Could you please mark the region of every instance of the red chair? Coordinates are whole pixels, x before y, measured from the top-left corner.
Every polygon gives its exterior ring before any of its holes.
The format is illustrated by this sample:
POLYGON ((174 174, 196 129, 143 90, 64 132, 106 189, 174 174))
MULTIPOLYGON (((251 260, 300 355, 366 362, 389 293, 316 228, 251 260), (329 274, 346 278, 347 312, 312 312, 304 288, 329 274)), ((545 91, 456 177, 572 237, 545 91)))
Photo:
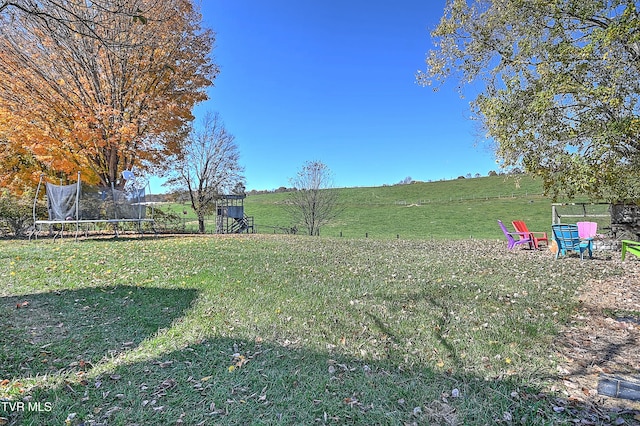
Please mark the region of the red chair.
POLYGON ((512 223, 514 227, 518 233, 523 233, 528 236, 527 238, 531 240, 533 243, 534 248, 539 249, 539 242, 544 242, 547 247, 549 246, 548 239, 546 232, 535 232, 529 231, 524 221, 513 221, 512 223))

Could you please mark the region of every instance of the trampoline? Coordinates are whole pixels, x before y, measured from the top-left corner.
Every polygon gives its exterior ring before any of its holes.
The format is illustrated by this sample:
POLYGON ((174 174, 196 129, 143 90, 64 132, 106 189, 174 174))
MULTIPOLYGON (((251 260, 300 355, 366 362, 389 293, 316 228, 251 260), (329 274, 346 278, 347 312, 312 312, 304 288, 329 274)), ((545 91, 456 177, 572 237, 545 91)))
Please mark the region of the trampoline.
POLYGON ((119 234, 119 228, 125 224, 132 224, 138 233, 144 234, 144 227, 148 226, 157 235, 152 208, 149 216, 147 216, 146 185, 137 184, 133 172, 128 171, 122 175, 127 181, 122 191, 117 189, 92 186, 81 183, 79 172, 76 184, 64 185, 57 185, 47 181, 41 176, 36 192, 33 205, 33 214, 34 228, 29 237, 37 239, 43 232, 49 232, 55 239, 64 235, 65 230, 75 232, 75 240, 82 231, 87 236, 91 227, 95 228, 101 224, 111 226, 117 238, 119 234), (44 219, 37 217, 37 202, 44 186, 48 217, 44 219))

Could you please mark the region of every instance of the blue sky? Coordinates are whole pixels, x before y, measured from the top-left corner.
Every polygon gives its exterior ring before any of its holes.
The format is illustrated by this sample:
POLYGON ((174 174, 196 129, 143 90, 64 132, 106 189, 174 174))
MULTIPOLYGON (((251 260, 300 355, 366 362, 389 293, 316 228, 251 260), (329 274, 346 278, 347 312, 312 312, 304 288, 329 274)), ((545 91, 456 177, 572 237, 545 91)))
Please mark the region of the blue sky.
POLYGON ((222 70, 209 92, 210 100, 196 107, 195 114, 199 119, 206 111, 219 112, 227 128, 235 137, 241 153, 248 189, 274 189, 287 185, 306 161, 320 160, 331 169, 336 187, 373 186, 396 183, 407 177, 423 181, 455 178, 468 173, 484 175, 497 168, 492 152, 480 140, 477 125, 470 120, 468 100, 459 98, 455 80, 437 90, 415 84, 415 71, 424 68, 425 55, 432 45, 429 33, 441 18, 446 0, 398 0, 391 2, 348 0, 307 1, 301 0, 203 0, 201 7, 204 24, 216 32, 215 61, 222 70))

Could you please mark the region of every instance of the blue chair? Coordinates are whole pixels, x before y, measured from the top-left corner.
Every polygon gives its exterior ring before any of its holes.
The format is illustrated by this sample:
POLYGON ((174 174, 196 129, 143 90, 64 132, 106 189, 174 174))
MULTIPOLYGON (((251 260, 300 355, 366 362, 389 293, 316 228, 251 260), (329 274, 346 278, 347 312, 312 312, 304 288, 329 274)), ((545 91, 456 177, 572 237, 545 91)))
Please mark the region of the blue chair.
POLYGON ((530 249, 533 241, 528 233, 518 232, 510 232, 505 226, 502 221, 498 220, 497 221, 507 239, 508 243, 508 249, 513 249, 517 245, 524 244, 528 244, 530 249), (515 239, 514 236, 517 236, 521 239, 517 240, 515 239))
POLYGON ((570 224, 560 224, 552 226, 553 235, 558 247, 556 254, 556 259, 561 255, 566 256, 568 251, 573 251, 579 253, 581 260, 583 260, 584 252, 588 250, 589 258, 592 258, 592 238, 581 239, 579 235, 578 226, 570 224))

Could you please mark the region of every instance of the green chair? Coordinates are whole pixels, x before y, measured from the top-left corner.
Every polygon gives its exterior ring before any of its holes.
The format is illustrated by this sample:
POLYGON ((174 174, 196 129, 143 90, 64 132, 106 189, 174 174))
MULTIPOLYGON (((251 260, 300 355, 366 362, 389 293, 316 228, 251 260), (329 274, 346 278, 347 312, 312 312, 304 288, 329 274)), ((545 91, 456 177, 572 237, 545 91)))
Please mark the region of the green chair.
POLYGON ((622 260, 624 261, 626 253, 628 252, 633 254, 638 257, 640 257, 640 242, 638 242, 630 240, 622 240, 622 260))

